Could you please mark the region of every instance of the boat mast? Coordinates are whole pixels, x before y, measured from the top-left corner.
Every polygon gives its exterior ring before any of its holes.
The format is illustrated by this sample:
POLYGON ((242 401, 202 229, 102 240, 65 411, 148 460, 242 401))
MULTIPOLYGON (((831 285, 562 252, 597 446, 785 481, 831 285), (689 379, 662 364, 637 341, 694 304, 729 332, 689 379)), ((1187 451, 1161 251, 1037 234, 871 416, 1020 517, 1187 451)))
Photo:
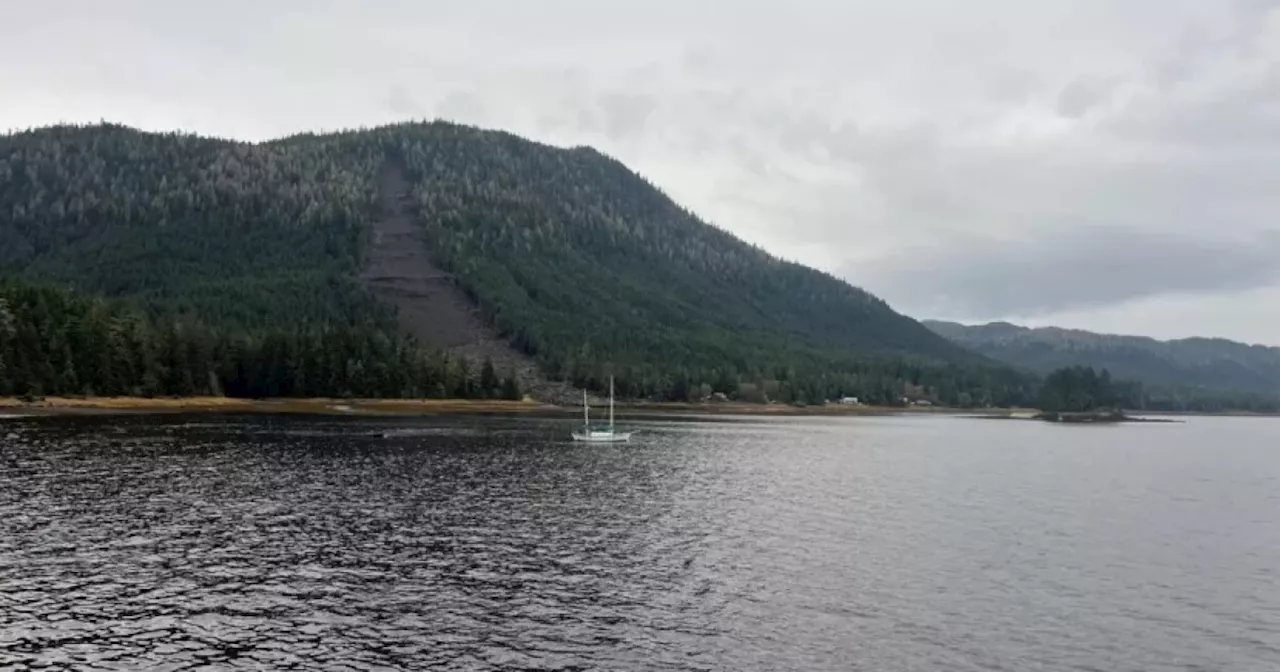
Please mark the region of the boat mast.
POLYGON ((586 390, 584 388, 583 393, 584 417, 584 430, 589 432, 589 409, 586 390))
POLYGON ((610 381, 610 395, 609 418, 610 431, 612 432, 614 428, 614 384, 613 377, 611 374, 610 381))

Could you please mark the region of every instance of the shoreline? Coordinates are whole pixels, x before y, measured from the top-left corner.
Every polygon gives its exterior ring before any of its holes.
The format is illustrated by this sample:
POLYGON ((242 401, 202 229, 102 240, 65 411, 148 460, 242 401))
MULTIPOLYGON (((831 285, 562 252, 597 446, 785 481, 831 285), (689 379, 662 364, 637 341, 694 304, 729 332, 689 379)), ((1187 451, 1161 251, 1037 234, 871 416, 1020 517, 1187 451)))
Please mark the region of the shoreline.
POLYGON ((559 407, 526 401, 450 399, 348 399, 326 398, 282 398, 260 399, 216 397, 54 397, 50 396, 31 403, 14 398, 0 398, 0 416, 15 415, 26 417, 80 415, 145 415, 191 413, 209 413, 313 414, 343 416, 420 415, 473 413, 519 413, 556 411, 559 407))
MULTIPOLYGON (((366 399, 298 398, 250 399, 218 397, 147 398, 131 397, 56 397, 50 396, 30 403, 11 397, 0 397, 0 416, 119 415, 137 415, 187 413, 313 414, 343 416, 397 416, 489 414, 578 415, 581 411, 581 406, 561 406, 529 400, 431 399, 366 399)), ((741 402, 628 402, 616 404, 617 410, 632 416, 655 415, 830 416, 857 416, 902 414, 921 415, 978 415, 986 417, 1000 417, 1011 413, 1011 409, 955 409, 940 407, 899 407, 852 405, 795 406, 780 404, 757 404, 741 402)))
MULTIPOLYGON (((62 397, 50 396, 30 403, 14 397, 0 397, 0 418, 87 415, 144 415, 185 413, 214 414, 224 413, 295 414, 344 416, 420 416, 501 414, 559 416, 578 416, 581 412, 581 406, 562 406, 530 400, 437 399, 241 398, 213 397, 62 397)), ((739 402, 642 402, 617 402, 617 411, 633 417, 660 416, 833 417, 907 415, 930 415, 987 419, 1034 419, 1038 411, 1024 408, 996 408, 976 409, 914 406, 904 407, 835 404, 804 406, 739 402)), ((1276 414, 1229 411, 1214 413, 1142 411, 1132 418, 1138 421, 1145 416, 1203 417, 1280 417, 1276 414)))

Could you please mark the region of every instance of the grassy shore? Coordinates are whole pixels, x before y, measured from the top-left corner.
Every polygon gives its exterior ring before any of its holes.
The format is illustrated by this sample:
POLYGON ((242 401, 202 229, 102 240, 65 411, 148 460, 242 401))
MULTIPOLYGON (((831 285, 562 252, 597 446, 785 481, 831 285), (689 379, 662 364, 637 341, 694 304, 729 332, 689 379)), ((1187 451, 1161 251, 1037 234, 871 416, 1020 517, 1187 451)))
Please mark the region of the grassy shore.
MULTIPOLYGON (((220 397, 154 398, 124 397, 47 397, 32 402, 0 397, 0 414, 45 415, 101 414, 208 413, 285 413, 351 415, 434 415, 457 414, 578 414, 580 407, 545 404, 533 401, 446 399, 329 399, 325 398, 285 399, 239 399, 220 397)), ((833 416, 848 415, 877 415, 893 413, 934 414, 974 413, 1001 415, 1009 413, 1008 409, 981 411, 917 407, 906 408, 845 405, 797 406, 781 404, 757 404, 733 402, 705 403, 618 403, 618 412, 630 415, 760 415, 764 416, 809 415, 833 416)))
POLYGON ((468 413, 505 413, 556 410, 556 407, 525 401, 442 399, 355 399, 296 398, 278 399, 245 399, 217 397, 150 398, 130 397, 48 397, 32 402, 11 398, 0 398, 0 413, 48 415, 61 414, 142 414, 165 413, 287 413, 353 415, 414 415, 468 413))

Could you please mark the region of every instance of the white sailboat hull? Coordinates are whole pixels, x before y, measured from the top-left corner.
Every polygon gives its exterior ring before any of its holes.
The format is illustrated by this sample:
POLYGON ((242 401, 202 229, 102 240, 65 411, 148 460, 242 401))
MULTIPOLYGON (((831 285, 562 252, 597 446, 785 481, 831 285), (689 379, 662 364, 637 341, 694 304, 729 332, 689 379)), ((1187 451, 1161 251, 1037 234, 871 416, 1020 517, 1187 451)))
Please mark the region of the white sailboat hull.
POLYGON ((571 434, 575 441, 601 443, 607 443, 628 442, 634 432, 593 432, 587 433, 575 432, 571 434))

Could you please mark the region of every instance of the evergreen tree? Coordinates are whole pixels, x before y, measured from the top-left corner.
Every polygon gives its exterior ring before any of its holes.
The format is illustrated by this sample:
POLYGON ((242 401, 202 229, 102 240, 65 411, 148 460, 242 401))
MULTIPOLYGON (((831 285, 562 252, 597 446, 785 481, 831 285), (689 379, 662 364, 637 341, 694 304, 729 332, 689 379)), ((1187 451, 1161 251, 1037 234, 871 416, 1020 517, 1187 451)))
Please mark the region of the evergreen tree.
POLYGON ((499 382, 492 360, 486 356, 483 362, 480 373, 478 395, 482 398, 487 398, 493 396, 498 393, 499 382))
POLYGON ((500 394, 502 399, 511 400, 518 400, 522 399, 522 394, 519 388, 518 382, 514 375, 508 375, 502 379, 500 394))
POLYGON ((1113 382, 1108 371, 1104 370, 1100 375, 1090 367, 1075 366, 1058 369, 1047 376, 1042 385, 1038 398, 1038 405, 1041 410, 1049 412, 1084 412, 1121 407, 1141 408, 1140 386, 1131 383, 1117 384, 1113 382))

